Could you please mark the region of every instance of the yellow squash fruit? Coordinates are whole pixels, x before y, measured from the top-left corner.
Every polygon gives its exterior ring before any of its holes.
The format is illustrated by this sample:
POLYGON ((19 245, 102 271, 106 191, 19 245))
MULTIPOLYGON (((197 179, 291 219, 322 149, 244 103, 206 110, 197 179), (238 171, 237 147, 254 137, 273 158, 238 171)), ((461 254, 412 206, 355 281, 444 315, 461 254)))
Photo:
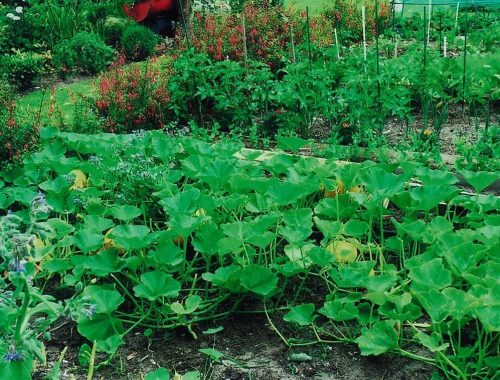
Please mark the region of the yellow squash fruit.
POLYGON ((76 170, 72 170, 69 174, 75 177, 73 184, 70 188, 72 190, 81 189, 86 187, 87 185, 87 178, 85 174, 80 170, 78 169, 74 169, 76 170))
POLYGON ((103 243, 104 249, 108 249, 113 248, 118 249, 122 248, 109 236, 112 232, 114 228, 110 228, 106 233, 104 237, 104 245, 103 243))
POLYGON ((334 198, 338 195, 344 193, 344 184, 342 180, 338 179, 336 182, 337 184, 336 188, 332 190, 325 188, 322 184, 322 187, 320 187, 323 192, 323 197, 326 198, 334 198))
POLYGON ((352 263, 357 259, 358 251, 355 244, 349 241, 338 240, 330 242, 326 248, 330 254, 334 257, 337 262, 344 264, 352 263))

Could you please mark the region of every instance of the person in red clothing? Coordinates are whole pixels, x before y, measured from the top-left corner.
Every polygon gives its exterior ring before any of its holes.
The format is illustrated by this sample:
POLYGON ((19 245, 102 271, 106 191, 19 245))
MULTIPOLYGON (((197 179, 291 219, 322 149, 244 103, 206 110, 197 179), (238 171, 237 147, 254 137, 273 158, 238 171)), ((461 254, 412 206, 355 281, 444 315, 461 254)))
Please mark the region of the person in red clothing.
POLYGON ((141 0, 135 2, 132 6, 124 5, 124 9, 126 14, 161 35, 172 37, 174 36, 175 28, 175 23, 179 21, 180 14, 178 4, 179 0, 141 0))

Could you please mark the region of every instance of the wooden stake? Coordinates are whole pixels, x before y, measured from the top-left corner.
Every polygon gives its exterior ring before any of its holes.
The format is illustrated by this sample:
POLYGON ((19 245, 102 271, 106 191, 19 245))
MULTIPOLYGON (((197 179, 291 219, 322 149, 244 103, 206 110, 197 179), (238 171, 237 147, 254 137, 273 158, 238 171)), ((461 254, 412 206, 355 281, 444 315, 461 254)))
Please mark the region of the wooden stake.
POLYGON ((291 44, 292 58, 292 62, 295 63, 296 63, 296 57, 294 41, 293 32, 293 27, 290 23, 290 40, 291 44))
POLYGON ((309 58, 309 64, 311 70, 312 68, 312 52, 311 45, 310 26, 310 22, 309 7, 306 6, 306 10, 307 32, 308 52, 309 58))
POLYGON ((335 42, 337 49, 337 58, 340 59, 340 49, 338 41, 337 29, 335 28, 334 27, 334 32, 335 42))
POLYGON ((363 37, 363 43, 364 59, 366 62, 367 58, 367 51, 366 34, 366 30, 365 11, 365 6, 362 6, 361 11, 362 9, 362 19, 363 37))
POLYGON ((243 47, 244 61, 246 67, 247 65, 248 58, 247 45, 246 30, 245 15, 244 11, 243 11, 241 16, 242 22, 242 37, 243 47))
POLYGON ((429 45, 430 41, 430 33, 431 27, 432 9, 432 0, 429 0, 429 9, 428 18, 427 35, 427 45, 429 45))
POLYGON ((460 1, 457 1, 456 13, 455 22, 455 29, 459 28, 458 27, 458 17, 459 13, 460 1))

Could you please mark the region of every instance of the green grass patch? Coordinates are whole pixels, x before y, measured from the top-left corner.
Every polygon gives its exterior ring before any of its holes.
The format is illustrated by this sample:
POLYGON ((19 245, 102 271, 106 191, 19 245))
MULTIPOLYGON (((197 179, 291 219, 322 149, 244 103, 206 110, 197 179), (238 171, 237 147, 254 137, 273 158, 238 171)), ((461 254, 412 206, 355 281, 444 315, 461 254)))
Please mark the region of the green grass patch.
POLYGON ((312 14, 319 14, 323 6, 327 1, 325 0, 286 0, 285 4, 288 5, 292 5, 296 7, 297 9, 301 10, 305 10, 307 5, 307 8, 308 6, 311 13, 312 14))
POLYGON ((50 87, 34 91, 20 98, 17 104, 18 114, 21 119, 28 120, 46 120, 51 117, 51 113, 55 113, 62 118, 65 124, 69 123, 73 120, 75 109, 75 100, 80 96, 89 96, 95 89, 92 85, 94 79, 87 79, 74 83, 56 85, 52 92, 50 87))

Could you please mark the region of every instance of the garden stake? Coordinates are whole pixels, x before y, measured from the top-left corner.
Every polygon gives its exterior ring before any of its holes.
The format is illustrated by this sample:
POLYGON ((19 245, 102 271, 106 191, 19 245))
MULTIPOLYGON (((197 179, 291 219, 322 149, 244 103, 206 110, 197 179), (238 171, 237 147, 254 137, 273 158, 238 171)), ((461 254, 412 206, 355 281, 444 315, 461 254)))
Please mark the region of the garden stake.
POLYGON ((380 111, 381 105, 381 95, 380 74, 380 61, 379 40, 379 19, 378 4, 378 0, 376 0, 375 3, 375 18, 376 22, 375 26, 376 46, 376 62, 377 84, 378 106, 379 111, 380 111))
POLYGON ((294 41, 293 34, 293 27, 291 23, 290 26, 290 40, 291 44, 292 60, 293 63, 296 63, 296 57, 294 41))
POLYGON ((456 13, 455 18, 455 29, 459 28, 458 27, 458 17, 459 13, 460 1, 457 1, 456 13))
POLYGON ((244 9, 241 16, 242 22, 242 36, 243 48, 244 60, 245 68, 247 65, 248 57, 247 48, 246 29, 245 16, 244 9))
POLYGON ((191 47, 191 45, 188 33, 187 23, 186 20, 183 6, 181 0, 178 0, 179 8, 181 12, 182 18, 182 22, 186 40, 186 42, 189 50, 191 47))
POLYGON ((441 13, 440 17, 439 26, 440 35, 439 40, 439 50, 442 51, 442 47, 443 31, 443 27, 442 23, 443 19, 443 15, 441 13))
POLYGON ((396 37, 395 34, 395 4, 394 0, 392 0, 391 3, 392 22, 392 30, 393 38, 392 36, 393 42, 394 44, 395 42, 396 37))
POLYGON ((337 49, 337 58, 340 59, 340 49, 338 41, 337 29, 335 28, 334 27, 334 32, 335 42, 337 49))
POLYGON ((362 14, 362 20, 363 38, 363 45, 364 59, 366 63, 367 57, 367 52, 366 35, 366 31, 365 12, 365 6, 362 6, 362 10, 361 8, 362 14))
POLYGON ((429 45, 430 41, 430 31, 431 27, 432 9, 432 0, 429 0, 429 11, 428 18, 427 35, 427 45, 429 45))
POLYGON ((465 104, 465 97, 466 77, 466 73, 467 51, 467 47, 468 25, 468 5, 466 2, 465 17, 465 21, 464 42, 464 47, 463 68, 463 84, 462 82, 463 87, 462 92, 462 110, 464 110, 465 104))
POLYGON ((427 51, 427 41, 426 36, 427 32, 426 27, 427 29, 427 22, 426 18, 427 14, 426 12, 426 8, 424 5, 424 20, 423 24, 424 32, 423 42, 424 46, 423 55, 423 61, 424 75, 425 73, 426 64, 427 59, 426 55, 427 51))
POLYGON ((311 47, 310 30, 310 26, 309 9, 310 8, 306 7, 306 12, 307 30, 308 49, 309 61, 309 65, 311 70, 312 68, 312 56, 311 47))

